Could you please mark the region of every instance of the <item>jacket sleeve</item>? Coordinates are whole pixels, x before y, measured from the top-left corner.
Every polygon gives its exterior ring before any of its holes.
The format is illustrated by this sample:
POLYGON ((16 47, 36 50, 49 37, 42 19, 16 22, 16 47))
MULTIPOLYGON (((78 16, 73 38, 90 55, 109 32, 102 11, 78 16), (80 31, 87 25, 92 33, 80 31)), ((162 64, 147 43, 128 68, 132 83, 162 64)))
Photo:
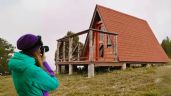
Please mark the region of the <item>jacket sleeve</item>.
POLYGON ((32 81, 33 86, 37 87, 37 88, 42 90, 49 91, 54 90, 59 87, 59 82, 55 76, 50 76, 49 74, 39 67, 35 68, 34 69, 32 75, 33 78, 32 81))
POLYGON ((46 70, 52 77, 55 76, 54 72, 52 70, 49 65, 45 60, 43 63, 43 65, 46 70))

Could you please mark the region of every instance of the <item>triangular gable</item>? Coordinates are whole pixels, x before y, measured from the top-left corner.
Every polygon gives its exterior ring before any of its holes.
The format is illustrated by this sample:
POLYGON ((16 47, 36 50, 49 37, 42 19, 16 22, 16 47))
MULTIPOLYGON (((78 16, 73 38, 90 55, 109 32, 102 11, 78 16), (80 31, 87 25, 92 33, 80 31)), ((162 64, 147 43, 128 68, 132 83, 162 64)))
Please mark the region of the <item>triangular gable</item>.
MULTIPOLYGON (((164 51, 157 40, 150 27, 146 21, 120 12, 98 5, 96 5, 96 7, 94 11, 93 17, 91 21, 89 29, 90 28, 94 28, 94 23, 100 19, 103 23, 105 27, 106 31, 112 32, 116 32, 119 34, 118 37, 118 58, 120 62, 134 62, 132 63, 141 62, 143 63, 148 62, 157 63, 164 62, 168 62, 168 58, 164 51)), ((84 50, 83 54, 84 53, 88 50, 89 46, 88 39, 88 34, 86 40, 84 47, 85 46, 84 50)))
MULTIPOLYGON (((168 62, 168 58, 157 40, 150 27, 146 21, 129 15, 113 10, 99 5, 96 6, 96 10, 98 10, 99 15, 100 15, 103 22, 107 31, 112 32, 116 32, 119 34, 118 37, 118 50, 119 58, 120 62, 168 62)), ((91 23, 92 24, 93 20, 91 23)))
MULTIPOLYGON (((101 20, 101 18, 98 12, 97 7, 97 5, 94 11, 93 15, 89 28, 93 28, 94 30, 94 26, 92 25, 96 25, 94 23, 100 20, 101 20)), ((87 34, 86 38, 83 49, 83 52, 82 56, 88 56, 87 50, 88 52, 89 50, 89 40, 88 36, 90 35, 87 34)))

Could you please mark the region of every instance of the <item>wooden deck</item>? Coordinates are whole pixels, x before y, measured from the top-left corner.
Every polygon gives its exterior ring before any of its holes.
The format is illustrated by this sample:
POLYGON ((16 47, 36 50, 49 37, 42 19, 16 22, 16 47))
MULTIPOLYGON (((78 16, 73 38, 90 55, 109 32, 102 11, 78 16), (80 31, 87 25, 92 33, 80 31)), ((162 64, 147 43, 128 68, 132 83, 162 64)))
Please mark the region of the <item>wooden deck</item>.
POLYGON ((65 61, 67 62, 58 62, 55 64, 62 65, 67 65, 71 64, 72 65, 87 65, 91 63, 92 63, 96 66, 122 66, 123 63, 115 62, 111 62, 113 61, 109 62, 97 61, 92 62, 86 61, 69 61, 71 62, 65 61))

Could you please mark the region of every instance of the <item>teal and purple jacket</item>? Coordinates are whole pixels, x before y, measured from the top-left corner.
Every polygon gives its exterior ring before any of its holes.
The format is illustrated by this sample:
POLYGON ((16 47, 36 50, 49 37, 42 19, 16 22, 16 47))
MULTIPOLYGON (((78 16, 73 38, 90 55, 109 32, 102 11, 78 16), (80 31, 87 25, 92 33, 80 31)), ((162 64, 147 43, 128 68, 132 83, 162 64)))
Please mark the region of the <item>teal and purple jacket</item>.
MULTIPOLYGON (((13 57, 9 60, 8 65, 9 70, 12 71, 12 77, 15 88, 17 92, 18 96, 46 96, 47 94, 46 92, 54 90, 58 88, 59 86, 59 82, 57 78, 55 77, 53 72, 48 72, 48 73, 41 68, 37 66, 36 67, 36 62, 34 58, 19 52, 15 52, 13 57)), ((46 61, 45 63, 44 61, 44 65, 47 65, 46 61)))

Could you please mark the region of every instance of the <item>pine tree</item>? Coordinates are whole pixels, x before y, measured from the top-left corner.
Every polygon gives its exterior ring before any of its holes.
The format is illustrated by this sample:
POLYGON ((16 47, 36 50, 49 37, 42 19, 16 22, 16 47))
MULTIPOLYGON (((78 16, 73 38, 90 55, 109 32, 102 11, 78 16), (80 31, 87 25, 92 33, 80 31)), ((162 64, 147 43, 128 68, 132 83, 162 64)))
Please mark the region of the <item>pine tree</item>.
POLYGON ((170 59, 171 57, 171 39, 170 41, 169 37, 165 37, 167 38, 163 40, 161 45, 164 50, 170 59))

